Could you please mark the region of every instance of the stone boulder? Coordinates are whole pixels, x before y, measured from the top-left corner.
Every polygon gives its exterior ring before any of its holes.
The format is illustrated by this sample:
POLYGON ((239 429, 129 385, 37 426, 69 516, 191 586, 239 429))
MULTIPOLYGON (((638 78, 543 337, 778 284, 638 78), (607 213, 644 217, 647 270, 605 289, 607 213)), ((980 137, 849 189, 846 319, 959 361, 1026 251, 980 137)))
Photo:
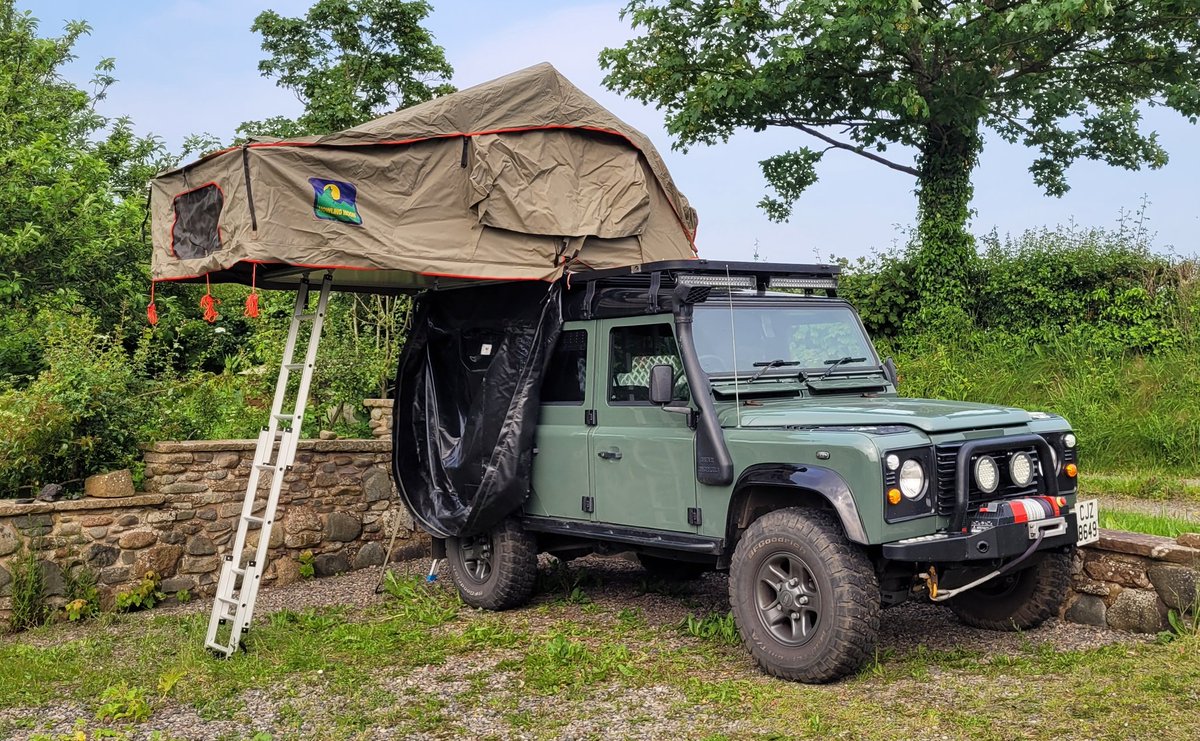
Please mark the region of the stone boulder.
POLYGON ((1191 611, 1200 607, 1200 585, 1196 572, 1186 567, 1166 564, 1156 564, 1147 570, 1148 577, 1167 607, 1183 612, 1191 611))
POLYGON ((354 516, 340 512, 333 512, 328 517, 325 529, 325 539, 337 542, 351 542, 358 538, 362 531, 362 523, 354 516))
POLYGON ((1166 607, 1155 592, 1150 590, 1124 589, 1107 610, 1107 621, 1110 628, 1141 633, 1156 633, 1166 629, 1168 625, 1166 617, 1167 613, 1166 607))
POLYGON ((127 468, 116 471, 94 475, 86 479, 84 485, 85 496, 101 498, 114 498, 129 497, 134 495, 134 490, 131 473, 127 468))
POLYGON ((341 553, 329 553, 316 556, 314 560, 314 570, 317 576, 330 576, 346 572, 350 570, 350 564, 345 555, 341 553))
POLYGON ((21 544, 20 538, 16 532, 11 526, 5 524, 0 526, 0 556, 7 556, 17 551, 21 544))
POLYGON ((139 577, 143 576, 151 570, 161 577, 172 577, 183 554, 183 548, 177 545, 157 545, 140 552, 134 564, 133 573, 139 577))
POLYGON ((386 555, 384 547, 376 542, 371 542, 364 545, 357 553, 354 560, 354 569, 360 569, 383 564, 386 555))

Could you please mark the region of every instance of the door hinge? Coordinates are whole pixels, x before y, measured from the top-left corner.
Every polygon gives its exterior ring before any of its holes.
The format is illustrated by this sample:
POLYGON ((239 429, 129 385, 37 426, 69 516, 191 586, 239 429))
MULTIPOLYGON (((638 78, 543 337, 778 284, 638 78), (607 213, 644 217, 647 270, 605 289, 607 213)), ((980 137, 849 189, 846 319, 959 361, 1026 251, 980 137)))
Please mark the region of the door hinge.
POLYGON ((583 496, 582 498, 581 507, 582 511, 586 513, 594 513, 595 505, 593 496, 583 496))
POLYGON ((702 513, 701 508, 692 507, 687 509, 687 520, 689 525, 698 527, 702 525, 702 513))
POLYGON ((597 415, 597 410, 593 409, 586 409, 584 416, 584 422, 586 426, 598 426, 597 415))

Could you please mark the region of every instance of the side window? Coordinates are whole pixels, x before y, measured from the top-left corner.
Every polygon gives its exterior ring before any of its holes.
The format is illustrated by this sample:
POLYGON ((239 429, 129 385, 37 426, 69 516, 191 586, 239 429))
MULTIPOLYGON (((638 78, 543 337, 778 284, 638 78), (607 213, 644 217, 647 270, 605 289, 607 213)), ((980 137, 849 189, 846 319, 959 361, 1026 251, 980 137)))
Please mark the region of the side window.
POLYGON ((215 183, 209 183, 176 195, 173 200, 174 216, 171 231, 171 252, 177 259, 193 259, 205 257, 221 249, 221 235, 219 223, 224 197, 221 188, 215 183))
POLYGON ((587 357, 587 331, 580 329, 563 331, 550 358, 548 367, 541 391, 541 401, 545 404, 562 404, 581 405, 584 401, 587 357))
POLYGON ((672 366, 680 380, 676 387, 676 397, 681 399, 680 384, 686 389, 686 383, 682 381, 682 366, 674 336, 669 325, 662 324, 612 328, 610 336, 610 352, 608 398, 609 403, 649 403, 649 387, 650 371, 653 366, 663 364, 672 366))

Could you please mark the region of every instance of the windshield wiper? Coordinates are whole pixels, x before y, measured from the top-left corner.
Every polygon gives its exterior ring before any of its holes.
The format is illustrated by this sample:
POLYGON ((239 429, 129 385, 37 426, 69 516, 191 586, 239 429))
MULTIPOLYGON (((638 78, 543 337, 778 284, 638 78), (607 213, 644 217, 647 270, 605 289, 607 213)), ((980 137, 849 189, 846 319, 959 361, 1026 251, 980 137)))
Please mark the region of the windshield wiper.
POLYGON ((823 362, 830 366, 817 380, 823 380, 827 377, 838 367, 843 364, 860 362, 864 362, 868 359, 864 357, 858 357, 847 356, 837 359, 830 359, 823 362))
POLYGON ((758 372, 747 381, 747 384, 755 382, 765 374, 769 369, 787 366, 796 366, 801 364, 800 361, 777 359, 776 360, 756 362, 752 366, 762 368, 758 372))

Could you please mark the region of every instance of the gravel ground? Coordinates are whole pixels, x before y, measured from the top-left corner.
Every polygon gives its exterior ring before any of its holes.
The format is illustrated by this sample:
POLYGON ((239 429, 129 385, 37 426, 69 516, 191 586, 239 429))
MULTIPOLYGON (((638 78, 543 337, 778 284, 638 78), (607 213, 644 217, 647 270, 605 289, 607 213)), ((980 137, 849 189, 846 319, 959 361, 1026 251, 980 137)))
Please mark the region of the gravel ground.
MULTIPOLYGON (((502 648, 479 655, 458 656, 445 666, 428 666, 381 677, 383 685, 402 709, 407 701, 437 699, 444 717, 454 718, 453 730, 404 738, 485 737, 526 738, 526 731, 498 723, 498 712, 554 713, 555 717, 576 718, 558 729, 559 738, 691 738, 718 730, 736 736, 754 731, 699 707, 682 718, 677 709, 688 701, 677 687, 595 688, 582 717, 577 711, 578 698, 528 697, 520 691, 520 676, 514 671, 496 671, 497 663, 506 658, 502 648), (465 699, 471 676, 488 672, 487 702, 465 699)), ((594 604, 586 606, 560 604, 543 611, 537 606, 556 602, 557 594, 539 594, 530 608, 506 613, 523 631, 532 632, 588 611, 590 620, 628 608, 639 608, 649 625, 675 625, 689 615, 728 612, 727 577, 715 573, 665 594, 645 590, 647 574, 630 559, 589 557, 571 562, 571 570, 584 573, 584 589, 594 604)), ((913 602, 883 612, 878 646, 882 655, 903 656, 922 647, 929 650, 969 649, 991 655, 1007 655, 1040 643, 1061 651, 1144 640, 1138 636, 1052 620, 1040 628, 1019 634, 982 631, 960 625, 947 608, 913 602)), ((172 701, 158 703, 148 726, 165 730, 170 738, 229 739, 250 737, 255 729, 290 726, 281 715, 282 699, 260 689, 239 696, 244 709, 235 720, 207 721, 189 706, 172 701)), ((382 571, 374 567, 339 576, 261 590, 256 618, 278 610, 334 605, 369 606, 385 599, 375 591, 382 571)), ((91 717, 89 710, 72 701, 46 707, 0 709, 0 725, 19 717, 34 718, 39 728, 61 735, 70 732, 75 719, 91 717)), ((286 700, 309 717, 322 717, 332 712, 318 689, 286 700)), ((59 643, 93 630, 130 629, 130 620, 118 627, 64 626, 38 638, 37 643, 59 643)), ((748 655, 738 653, 725 677, 771 682, 757 671, 748 655)), ((188 604, 171 604, 144 614, 157 616, 209 611, 212 602, 199 600, 188 604)), ((429 569, 428 559, 392 565, 399 572, 424 575, 429 569)), ((385 728, 372 730, 361 738, 381 739, 401 737, 385 728)), ((845 685, 814 689, 828 693, 829 702, 836 702, 845 685)), ((665 641, 686 648, 690 639, 679 635, 665 641)), ((439 580, 444 588, 453 588, 444 567, 439 580)), ((303 728, 287 738, 316 738, 303 728)), ((472 620, 477 613, 465 609, 458 620, 472 620)), ((147 732, 135 730, 131 738, 151 738, 147 732)))
POLYGON ((1200 530, 1200 502, 1179 499, 1158 501, 1111 495, 1100 495, 1098 499, 1102 510, 1112 510, 1160 516, 1193 521, 1197 522, 1197 529, 1200 530))

